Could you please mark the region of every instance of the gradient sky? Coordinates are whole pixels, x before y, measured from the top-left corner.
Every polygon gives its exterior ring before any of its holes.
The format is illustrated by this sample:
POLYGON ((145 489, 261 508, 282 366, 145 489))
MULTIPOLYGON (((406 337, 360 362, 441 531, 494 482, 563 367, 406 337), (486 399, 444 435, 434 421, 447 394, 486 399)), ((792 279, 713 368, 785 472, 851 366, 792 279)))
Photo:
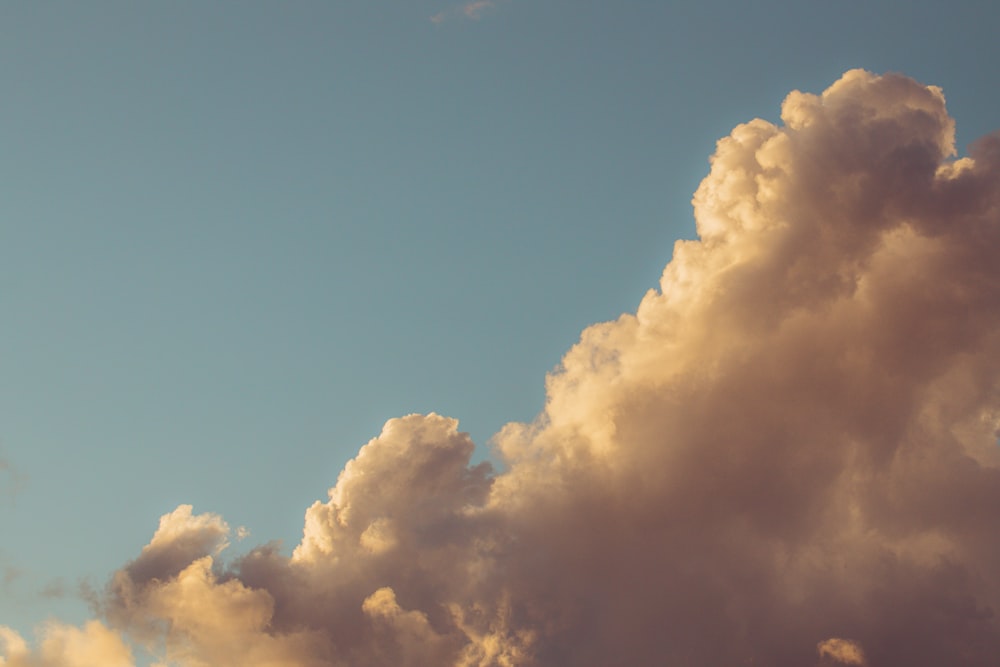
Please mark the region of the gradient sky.
POLYGON ((432 411, 457 417, 487 458, 489 438, 507 421, 530 420, 544 405, 543 379, 587 325, 634 309, 645 291, 655 285, 675 239, 695 236, 690 202, 718 138, 753 117, 777 120, 780 100, 793 88, 818 93, 851 67, 900 72, 943 88, 963 146, 1000 125, 1000 46, 994 36, 1000 13, 985 3, 737 2, 672 3, 499 0, 470 15, 448 2, 95 2, 9 2, 0 6, 0 622, 25 632, 51 614, 74 623, 88 616, 74 592, 80 580, 98 586, 147 542, 159 516, 186 502, 250 529, 247 545, 278 538, 290 549, 301 537, 303 509, 324 496, 347 460, 393 416, 432 411))

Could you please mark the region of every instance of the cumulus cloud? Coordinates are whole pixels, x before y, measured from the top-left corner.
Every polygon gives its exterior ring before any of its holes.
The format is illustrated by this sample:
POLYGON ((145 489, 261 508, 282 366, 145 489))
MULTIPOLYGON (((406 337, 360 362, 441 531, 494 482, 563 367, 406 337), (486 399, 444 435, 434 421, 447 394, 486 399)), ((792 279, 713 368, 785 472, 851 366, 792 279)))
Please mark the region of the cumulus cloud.
MULTIPOLYGON (((105 622, 179 667, 293 665, 453 665, 464 667, 771 664, 780 667, 838 663, 882 667, 992 666, 1000 657, 1000 447, 1000 261, 1000 135, 982 138, 959 160, 942 92, 899 75, 880 75, 851 70, 820 95, 793 92, 782 105, 782 125, 754 119, 718 142, 709 173, 693 197, 699 240, 678 242, 658 288, 645 295, 635 313, 588 328, 546 382, 547 404, 533 424, 508 424, 494 440, 505 471, 469 463, 475 446, 454 420, 432 414, 393 419, 345 468, 326 499, 307 509, 302 541, 289 557, 270 544, 226 564, 218 559, 231 531, 222 518, 183 507, 164 517, 150 544, 113 577, 98 606, 105 622)), ((29 654, 23 644, 8 638, 6 660, 29 654)))

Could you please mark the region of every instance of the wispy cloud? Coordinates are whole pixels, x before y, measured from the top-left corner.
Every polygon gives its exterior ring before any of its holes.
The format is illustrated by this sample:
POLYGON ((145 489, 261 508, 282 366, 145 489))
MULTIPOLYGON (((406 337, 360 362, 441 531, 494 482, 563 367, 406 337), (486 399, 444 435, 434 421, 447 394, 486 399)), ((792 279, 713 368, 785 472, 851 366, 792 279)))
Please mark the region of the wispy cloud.
POLYGON ((23 486, 25 479, 8 459, 0 455, 0 496, 4 496, 13 503, 17 495, 23 486))
POLYGON ((0 569, 0 587, 7 592, 14 584, 18 580, 22 578, 25 572, 22 568, 13 565, 5 564, 0 569))
POLYGON ((432 23, 439 24, 451 19, 458 19, 479 20, 486 11, 496 7, 494 0, 474 0, 437 13, 429 18, 432 23))
POLYGON ((56 599, 68 597, 73 591, 62 578, 56 578, 50 580, 44 584, 38 593, 39 597, 50 599, 56 599))

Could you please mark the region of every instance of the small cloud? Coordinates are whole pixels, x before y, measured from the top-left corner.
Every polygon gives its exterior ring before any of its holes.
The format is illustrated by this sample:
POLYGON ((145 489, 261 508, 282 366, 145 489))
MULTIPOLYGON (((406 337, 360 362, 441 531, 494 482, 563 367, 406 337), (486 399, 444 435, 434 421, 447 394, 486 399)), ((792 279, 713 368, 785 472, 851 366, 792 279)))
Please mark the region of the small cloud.
POLYGON ((475 20, 478 20, 486 9, 494 7, 494 3, 490 0, 476 0, 465 5, 461 9, 462 13, 468 18, 475 20))
POLYGON ((473 0, 434 14, 429 18, 432 23, 439 24, 453 18, 476 20, 482 18, 484 12, 497 6, 495 0, 473 0))
POLYGON ((817 644, 817 649, 818 653, 821 658, 829 658, 839 663, 846 665, 854 665, 862 667, 867 664, 863 650, 860 644, 852 640, 837 638, 830 638, 817 644))

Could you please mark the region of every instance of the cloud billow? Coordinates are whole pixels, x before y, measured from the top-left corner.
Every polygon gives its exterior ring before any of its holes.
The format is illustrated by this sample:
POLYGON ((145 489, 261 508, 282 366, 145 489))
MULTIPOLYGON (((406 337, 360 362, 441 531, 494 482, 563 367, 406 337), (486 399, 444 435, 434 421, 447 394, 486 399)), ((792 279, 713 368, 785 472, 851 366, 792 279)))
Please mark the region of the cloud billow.
POLYGON ((987 667, 1000 661, 1000 447, 1000 261, 1000 134, 980 139, 963 159, 955 158, 953 125, 940 90, 902 77, 854 70, 818 96, 794 92, 783 102, 781 126, 754 119, 718 142, 710 173, 693 196, 699 241, 678 241, 658 289, 645 295, 636 313, 588 328, 547 381, 546 407, 535 423, 507 425, 494 439, 506 471, 469 465, 474 445, 453 420, 432 414, 395 418, 348 464, 326 500, 307 509, 303 539, 290 557, 265 546, 227 565, 217 560, 230 532, 222 518, 183 507, 164 518, 151 543, 113 578, 99 606, 103 619, 82 631, 56 626, 36 652, 8 632, 5 667, 78 665, 40 654, 57 636, 96 637, 124 656, 111 630, 162 648, 164 665, 195 666, 453 665, 467 667, 748 664, 987 667))

